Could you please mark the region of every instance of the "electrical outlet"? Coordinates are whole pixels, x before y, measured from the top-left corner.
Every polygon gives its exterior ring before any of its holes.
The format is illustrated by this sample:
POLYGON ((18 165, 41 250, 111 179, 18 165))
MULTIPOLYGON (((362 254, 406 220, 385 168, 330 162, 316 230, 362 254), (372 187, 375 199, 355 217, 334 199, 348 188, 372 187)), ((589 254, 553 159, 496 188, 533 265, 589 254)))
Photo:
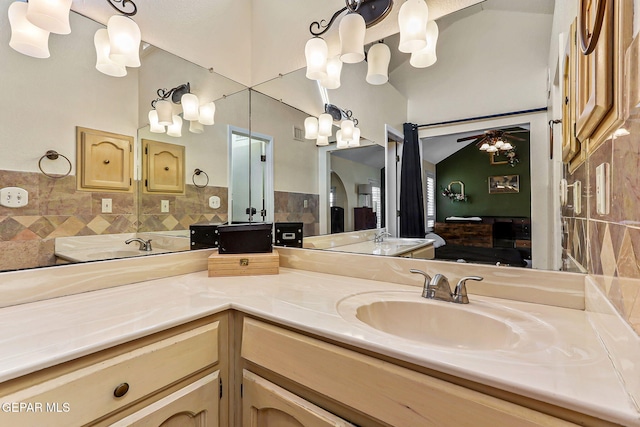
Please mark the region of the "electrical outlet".
POLYGON ((216 196, 211 196, 209 199, 209 207, 213 209, 217 209, 220 208, 220 197, 216 196))
POLYGON ((103 198, 101 202, 102 202, 102 210, 101 208, 102 213, 112 213, 112 199, 103 198))
POLYGON ((305 199, 303 202, 303 206, 304 208, 308 208, 308 199, 305 199))
POLYGON ((169 211, 169 200, 161 200, 161 212, 164 213, 168 213, 169 211))
POLYGON ((13 208, 19 208, 28 205, 28 194, 27 190, 17 187, 7 187, 0 189, 0 206, 3 206, 13 208))

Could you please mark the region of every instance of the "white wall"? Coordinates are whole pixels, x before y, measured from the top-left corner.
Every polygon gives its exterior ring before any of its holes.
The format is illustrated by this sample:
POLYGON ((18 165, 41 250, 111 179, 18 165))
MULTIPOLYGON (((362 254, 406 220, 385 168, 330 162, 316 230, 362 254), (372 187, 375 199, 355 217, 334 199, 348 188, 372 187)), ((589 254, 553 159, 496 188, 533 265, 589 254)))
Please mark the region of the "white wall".
POLYGON ((546 90, 548 55, 552 16, 547 14, 535 14, 494 10, 484 10, 455 22, 440 32, 438 43, 438 61, 431 67, 424 69, 416 69, 405 63, 392 73, 390 78, 393 85, 408 98, 408 121, 421 124, 537 108, 546 106, 546 90))

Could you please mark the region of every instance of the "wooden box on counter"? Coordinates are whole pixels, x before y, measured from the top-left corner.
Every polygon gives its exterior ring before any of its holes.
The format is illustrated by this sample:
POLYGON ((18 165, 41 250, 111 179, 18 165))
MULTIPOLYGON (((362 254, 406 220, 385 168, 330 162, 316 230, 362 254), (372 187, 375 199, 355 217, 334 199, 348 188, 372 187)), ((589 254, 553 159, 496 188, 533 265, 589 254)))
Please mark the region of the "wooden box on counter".
POLYGON ((271 275, 279 273, 279 256, 278 251, 274 250, 269 253, 226 254, 220 254, 216 251, 208 257, 208 277, 214 277, 238 276, 261 275, 271 275))

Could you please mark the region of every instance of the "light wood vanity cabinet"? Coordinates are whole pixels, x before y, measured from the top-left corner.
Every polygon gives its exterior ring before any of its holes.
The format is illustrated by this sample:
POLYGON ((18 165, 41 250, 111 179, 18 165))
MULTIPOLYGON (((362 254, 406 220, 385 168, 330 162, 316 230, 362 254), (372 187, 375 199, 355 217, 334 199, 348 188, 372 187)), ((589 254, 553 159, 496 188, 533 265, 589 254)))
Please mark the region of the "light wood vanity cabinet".
POLYGON ((14 413, 3 412, 0 416, 1 423, 15 427, 28 426, 66 427, 87 425, 98 426, 116 425, 121 426, 196 426, 201 427, 218 426, 221 411, 220 388, 221 377, 227 377, 227 364, 224 355, 228 340, 226 315, 185 325, 28 375, 2 384, 0 391, 0 402, 18 402, 32 405, 35 411, 14 413))
POLYGON ((400 255, 400 257, 420 259, 435 259, 435 250, 432 244, 428 246, 424 246, 413 251, 405 253, 400 255))

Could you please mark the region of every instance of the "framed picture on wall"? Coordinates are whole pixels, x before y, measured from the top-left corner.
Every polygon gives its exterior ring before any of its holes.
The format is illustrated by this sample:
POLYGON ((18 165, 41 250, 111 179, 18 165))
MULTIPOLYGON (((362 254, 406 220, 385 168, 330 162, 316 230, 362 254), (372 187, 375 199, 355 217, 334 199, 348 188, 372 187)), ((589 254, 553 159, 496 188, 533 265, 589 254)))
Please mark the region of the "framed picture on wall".
POLYGON ((498 176, 489 176, 488 178, 489 194, 494 194, 519 193, 519 175, 502 175, 498 176))

